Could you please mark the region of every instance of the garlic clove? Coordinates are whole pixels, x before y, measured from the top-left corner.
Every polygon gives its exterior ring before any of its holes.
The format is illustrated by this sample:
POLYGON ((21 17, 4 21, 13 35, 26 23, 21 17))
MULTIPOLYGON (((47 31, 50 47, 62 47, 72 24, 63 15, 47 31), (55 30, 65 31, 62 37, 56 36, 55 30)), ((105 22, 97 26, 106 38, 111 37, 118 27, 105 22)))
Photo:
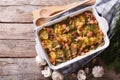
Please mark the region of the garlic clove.
POLYGON ((95 78, 102 77, 104 74, 104 70, 102 66, 96 66, 92 69, 92 73, 95 78))
POLYGON ((52 74, 52 80, 63 80, 64 78, 64 77, 60 72, 56 71, 55 70, 52 74))
POLYGON ((52 70, 47 66, 44 68, 45 69, 40 72, 45 76, 43 77, 50 77, 52 73, 52 70))
POLYGON ((38 66, 42 66, 46 65, 46 61, 40 57, 38 56, 36 56, 35 61, 36 59, 36 63, 38 66))
POLYGON ((86 74, 84 70, 79 70, 77 74, 77 79, 80 80, 85 80, 86 78, 86 74))

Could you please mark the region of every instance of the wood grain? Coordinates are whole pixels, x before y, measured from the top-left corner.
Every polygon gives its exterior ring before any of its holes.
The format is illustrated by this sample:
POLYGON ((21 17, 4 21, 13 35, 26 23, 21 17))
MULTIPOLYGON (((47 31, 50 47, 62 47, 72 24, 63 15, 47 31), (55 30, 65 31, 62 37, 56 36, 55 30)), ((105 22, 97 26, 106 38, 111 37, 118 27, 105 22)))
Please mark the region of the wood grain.
POLYGON ((30 22, 32 23, 33 18, 32 13, 33 10, 41 7, 35 6, 7 6, 5 7, 0 7, 0 22, 5 22, 3 23, 8 22, 16 22, 21 23, 19 22, 23 23, 24 21, 24 23, 27 22, 25 23, 30 22))
POLYGON ((1 0, 0 3, 0 22, 14 22, 21 23, 19 22, 26 23, 24 22, 32 23, 33 18, 32 13, 33 10, 38 9, 39 9, 46 6, 65 5, 78 1, 80 0, 51 0, 53 1, 45 0, 17 0, 19 1, 15 0, 16 1, 10 0, 1 0))
POLYGON ((28 22, 32 22, 33 18, 32 13, 32 11, 38 8, 40 8, 44 6, 48 6, 59 5, 63 5, 72 3, 76 1, 79 1, 77 0, 55 0, 50 1, 48 0, 13 0, 15 1, 11 0, 1 0, 0 3, 0 22, 15 22, 19 23, 21 22, 23 23, 28 22))
POLYGON ((35 59, 33 58, 0 58, 0 80, 47 80, 49 79, 45 78, 41 75, 41 71, 39 67, 36 66, 35 59))
POLYGON ((19 24, 13 23, 15 24, 11 24, 5 23, 7 24, 0 23, 0 39, 15 39, 13 40, 17 39, 15 40, 20 39, 18 40, 22 39, 27 40, 25 39, 30 40, 34 41, 34 29, 33 24, 26 24, 28 23, 24 24, 19 24))
POLYGON ((0 6, 4 6, 17 5, 33 5, 46 6, 59 5, 64 5, 72 3, 76 1, 80 1, 78 0, 51 0, 53 1, 49 0, 0 0, 0 6))
POLYGON ((13 24, 6 24, 0 23, 0 57, 34 57, 36 56, 35 45, 34 35, 33 30, 34 32, 33 25, 34 24, 15 24, 17 23, 13 24))
POLYGON ((35 46, 35 42, 30 40, 15 40, 11 39, 13 40, 0 40, 0 57, 23 57, 21 58, 28 57, 35 57, 36 55, 35 46))

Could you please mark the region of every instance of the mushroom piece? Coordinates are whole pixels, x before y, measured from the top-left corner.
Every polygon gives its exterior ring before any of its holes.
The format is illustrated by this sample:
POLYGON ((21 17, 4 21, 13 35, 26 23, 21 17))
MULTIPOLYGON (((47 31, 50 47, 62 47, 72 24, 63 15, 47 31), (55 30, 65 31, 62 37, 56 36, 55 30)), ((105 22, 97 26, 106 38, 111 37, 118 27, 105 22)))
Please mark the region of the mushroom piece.
POLYGON ((64 78, 64 77, 60 72, 56 71, 55 70, 52 74, 52 80, 63 80, 64 78))
POLYGON ((77 74, 77 79, 80 80, 85 80, 86 78, 86 74, 84 70, 79 70, 77 74))
POLYGON ((40 57, 38 56, 36 56, 36 63, 38 66, 42 66, 46 65, 46 61, 40 57))
POLYGON ((92 73, 95 78, 100 77, 102 77, 104 74, 104 70, 102 66, 96 66, 92 69, 92 73))
POLYGON ((40 72, 45 76, 43 77, 50 77, 52 73, 51 69, 47 66, 44 68, 45 69, 40 72))

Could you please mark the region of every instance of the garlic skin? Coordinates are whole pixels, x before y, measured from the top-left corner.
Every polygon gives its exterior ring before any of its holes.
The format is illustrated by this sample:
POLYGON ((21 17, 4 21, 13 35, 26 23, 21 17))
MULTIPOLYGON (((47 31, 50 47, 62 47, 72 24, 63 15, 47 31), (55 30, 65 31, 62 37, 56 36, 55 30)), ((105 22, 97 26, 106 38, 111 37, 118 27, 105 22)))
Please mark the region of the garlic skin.
POLYGON ((85 68, 85 73, 88 74, 90 73, 90 69, 88 68, 89 67, 85 68))
POLYGON ((52 74, 52 80, 63 80, 64 78, 64 76, 60 73, 58 71, 54 71, 52 74))
POLYGON ((46 65, 46 61, 40 57, 38 56, 36 56, 35 61, 36 59, 36 63, 38 66, 42 66, 46 65))
POLYGON ((47 66, 44 68, 45 69, 40 72, 45 76, 43 77, 50 77, 52 73, 51 69, 47 66))
POLYGON ((84 70, 79 70, 77 74, 77 79, 80 80, 85 80, 86 78, 86 74, 84 70))
POLYGON ((95 78, 102 77, 104 74, 104 70, 102 66, 96 66, 92 69, 92 73, 95 78))

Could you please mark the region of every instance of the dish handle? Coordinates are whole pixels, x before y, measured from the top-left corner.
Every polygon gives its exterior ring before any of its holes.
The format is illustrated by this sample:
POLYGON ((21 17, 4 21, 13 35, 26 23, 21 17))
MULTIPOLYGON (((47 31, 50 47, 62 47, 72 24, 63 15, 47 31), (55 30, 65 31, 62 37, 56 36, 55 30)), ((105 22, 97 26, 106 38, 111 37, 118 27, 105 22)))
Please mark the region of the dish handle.
POLYGON ((95 8, 94 4, 92 7, 93 7, 94 13, 97 17, 97 20, 101 23, 98 25, 103 27, 100 28, 103 28, 101 29, 105 31, 105 33, 107 33, 109 29, 107 20, 102 16, 99 16, 96 9, 95 8))
POLYGON ((105 18, 101 17, 100 17, 100 19, 99 19, 101 23, 100 26, 103 25, 103 27, 102 27, 105 32, 107 33, 109 29, 107 20, 105 18))

